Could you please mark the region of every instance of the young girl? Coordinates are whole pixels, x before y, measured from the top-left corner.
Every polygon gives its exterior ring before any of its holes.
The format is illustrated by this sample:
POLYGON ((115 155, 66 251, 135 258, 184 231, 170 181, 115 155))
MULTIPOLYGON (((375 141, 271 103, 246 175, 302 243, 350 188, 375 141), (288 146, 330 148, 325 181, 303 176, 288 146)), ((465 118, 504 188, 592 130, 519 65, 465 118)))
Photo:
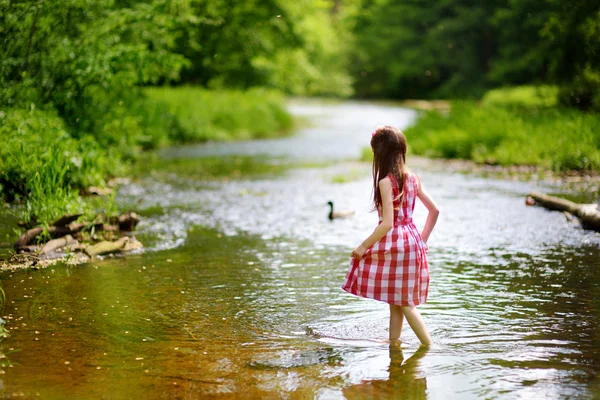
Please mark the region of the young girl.
POLYGON ((390 317, 389 336, 390 342, 398 341, 401 333, 404 316, 422 344, 431 345, 431 338, 416 306, 425 303, 428 295, 429 277, 426 253, 428 249, 426 243, 436 223, 439 213, 437 206, 423 188, 418 177, 406 168, 405 161, 407 145, 405 135, 395 127, 385 126, 376 129, 372 134, 371 145, 374 155, 372 170, 373 174, 373 203, 379 214, 380 222, 372 234, 353 250, 351 265, 342 288, 351 294, 390 303, 390 317), (429 211, 424 230, 420 234, 412 220, 412 215, 416 197, 420 199, 429 211))

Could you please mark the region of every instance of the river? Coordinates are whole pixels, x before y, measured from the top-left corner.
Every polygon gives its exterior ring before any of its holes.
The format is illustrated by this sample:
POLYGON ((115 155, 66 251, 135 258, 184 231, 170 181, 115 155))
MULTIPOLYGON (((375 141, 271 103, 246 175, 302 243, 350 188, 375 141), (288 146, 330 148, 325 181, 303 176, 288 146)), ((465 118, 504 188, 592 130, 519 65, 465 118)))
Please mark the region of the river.
MULTIPOLYGON (((406 323, 400 349, 386 345, 388 309, 385 304, 352 296, 341 290, 352 248, 374 229, 377 217, 370 210, 370 164, 357 161, 375 126, 388 123, 403 128, 413 123, 417 112, 387 103, 292 101, 290 111, 307 122, 292 137, 248 142, 207 144, 166 149, 142 177, 120 188, 118 199, 123 208, 134 208, 144 216, 137 235, 148 247, 141 254, 106 259, 79 266, 57 265, 46 269, 6 273, 1 277, 7 300, 3 314, 12 335, 1 343, 6 365, 0 369, 0 394, 6 398, 19 396, 47 399, 213 398, 365 399, 594 398, 600 391, 600 235, 568 221, 563 214, 525 205, 524 196, 533 189, 557 194, 571 190, 558 182, 495 178, 452 170, 445 164, 409 156, 408 161, 442 211, 429 243, 431 286, 428 303, 419 307, 435 344, 424 350, 406 323), (354 218, 328 221, 328 200, 339 209, 355 210, 354 218), (206 160, 231 172, 222 177, 206 169, 206 160)), ((427 211, 419 204, 415 210, 416 226, 423 226, 427 211)))

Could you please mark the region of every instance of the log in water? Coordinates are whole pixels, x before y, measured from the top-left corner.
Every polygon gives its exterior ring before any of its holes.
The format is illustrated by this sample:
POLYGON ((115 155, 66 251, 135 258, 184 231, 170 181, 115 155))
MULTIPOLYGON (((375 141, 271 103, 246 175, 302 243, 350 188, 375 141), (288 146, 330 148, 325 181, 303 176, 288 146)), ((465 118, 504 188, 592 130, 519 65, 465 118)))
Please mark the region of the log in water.
POLYGON ((539 192, 532 192, 528 195, 539 205, 550 210, 565 211, 577 217, 581 220, 582 226, 593 230, 600 231, 600 212, 598 209, 598 204, 579 204, 566 199, 544 194, 539 192))

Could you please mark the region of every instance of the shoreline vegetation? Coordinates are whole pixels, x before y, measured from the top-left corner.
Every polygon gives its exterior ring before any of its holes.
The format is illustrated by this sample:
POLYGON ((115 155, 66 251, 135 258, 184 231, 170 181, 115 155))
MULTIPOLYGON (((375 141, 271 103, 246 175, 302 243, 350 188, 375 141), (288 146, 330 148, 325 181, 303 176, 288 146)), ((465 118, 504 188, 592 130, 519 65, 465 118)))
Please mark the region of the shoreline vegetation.
POLYGON ((212 91, 199 88, 148 88, 149 96, 143 99, 144 106, 119 101, 119 108, 125 108, 129 116, 107 122, 103 129, 107 134, 98 139, 91 135, 77 136, 72 134, 59 117, 49 111, 37 109, 33 103, 29 109, 12 109, 0 112, 0 134, 7 144, 0 149, 0 191, 5 201, 24 204, 19 216, 25 228, 46 224, 64 215, 83 212, 91 221, 98 209, 110 216, 115 216, 113 187, 118 183, 118 177, 126 176, 144 151, 157 149, 176 144, 205 142, 212 140, 236 140, 279 136, 289 134, 294 120, 285 109, 283 96, 273 91, 263 90, 242 91, 238 90, 212 91), (144 124, 158 122, 150 127, 144 124))
MULTIPOLYGON (((96 137, 92 134, 78 136, 53 112, 31 105, 29 109, 12 109, 0 112, 0 136, 4 138, 6 145, 0 148, 0 194, 4 201, 18 205, 13 208, 24 230, 38 228, 43 231, 29 244, 36 245, 28 249, 17 248, 18 253, 27 253, 26 259, 17 257, 12 260, 25 265, 38 265, 40 245, 53 238, 48 230, 56 225, 52 222, 66 215, 80 215, 92 237, 98 225, 119 217, 114 197, 120 180, 132 173, 147 152, 171 145, 212 141, 243 140, 288 135, 293 125, 293 119, 285 108, 285 97, 276 91, 263 89, 214 91, 193 87, 156 87, 147 89, 130 101, 119 99, 116 114, 105 118, 102 137, 96 137)), ((62 259, 82 260, 65 250, 83 251, 81 246, 66 242, 59 250, 64 253, 62 259)), ((55 262, 56 258, 48 258, 39 265, 55 262)), ((4 261, 2 267, 6 267, 11 262, 4 261)))
MULTIPOLYGON (((558 88, 550 86, 522 86, 511 88, 494 89, 486 93, 480 101, 458 100, 446 102, 420 100, 401 103, 406 107, 418 109, 420 114, 414 125, 405 130, 409 143, 409 151, 415 155, 444 160, 460 170, 474 170, 506 175, 515 174, 535 179, 547 177, 592 177, 600 175, 600 120, 597 113, 580 111, 575 109, 560 107, 557 100, 558 88)), ((370 161, 371 151, 366 146, 360 159, 370 161)))
POLYGON ((4 2, 0 4, 0 34, 4 39, 0 52, 0 135, 6 144, 0 147, 0 202, 19 205, 10 207, 25 230, 37 227, 48 230, 53 221, 67 215, 83 214, 81 219, 92 224, 101 216, 108 221, 119 214, 114 199, 114 178, 128 175, 143 153, 171 145, 212 140, 232 140, 283 135, 290 131, 292 119, 285 109, 283 94, 348 96, 352 94, 352 82, 346 68, 349 32, 341 22, 341 12, 334 18, 322 5, 279 2, 244 2, 234 5, 216 1, 207 6, 204 2, 161 0, 128 2, 101 1, 41 2, 4 2))

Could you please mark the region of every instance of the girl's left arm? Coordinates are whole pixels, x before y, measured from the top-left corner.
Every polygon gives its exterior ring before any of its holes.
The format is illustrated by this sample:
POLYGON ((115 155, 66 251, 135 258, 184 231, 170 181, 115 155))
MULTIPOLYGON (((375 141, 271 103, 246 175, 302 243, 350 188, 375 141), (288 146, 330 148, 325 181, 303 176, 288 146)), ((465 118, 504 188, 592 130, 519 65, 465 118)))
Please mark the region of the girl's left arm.
POLYGON ((352 251, 352 257, 356 259, 361 259, 367 249, 371 247, 376 242, 385 236, 389 230, 393 227, 393 196, 392 185, 390 179, 386 177, 379 182, 379 186, 382 202, 382 221, 375 229, 373 233, 352 251))
POLYGON ((429 237, 437 221, 439 214, 439 210, 435 202, 423 188, 419 179, 418 197, 422 202, 428 210, 428 216, 424 227, 422 233, 421 231, 421 236, 424 242, 427 243, 429 237))

